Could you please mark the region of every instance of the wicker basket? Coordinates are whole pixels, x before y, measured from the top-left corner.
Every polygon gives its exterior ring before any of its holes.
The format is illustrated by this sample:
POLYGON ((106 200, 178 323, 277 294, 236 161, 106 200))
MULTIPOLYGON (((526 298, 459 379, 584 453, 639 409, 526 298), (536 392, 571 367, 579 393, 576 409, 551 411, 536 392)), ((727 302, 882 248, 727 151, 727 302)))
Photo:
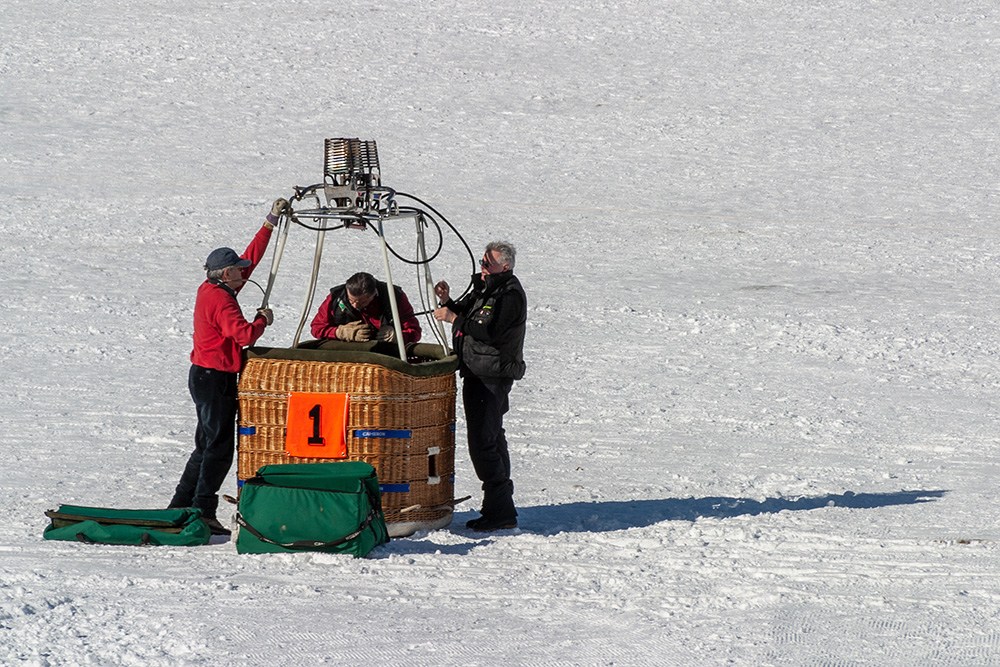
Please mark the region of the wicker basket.
POLYGON ((325 462, 331 459, 291 457, 286 453, 285 432, 289 393, 345 393, 349 395, 347 421, 347 460, 361 460, 374 465, 382 488, 382 503, 391 536, 399 537, 424 527, 442 527, 451 521, 454 499, 455 408, 457 359, 444 356, 440 346, 419 345, 410 347, 424 363, 414 364, 376 353, 351 350, 281 349, 251 349, 239 382, 239 432, 237 476, 240 483, 255 475, 260 466, 279 463, 304 463, 325 462))

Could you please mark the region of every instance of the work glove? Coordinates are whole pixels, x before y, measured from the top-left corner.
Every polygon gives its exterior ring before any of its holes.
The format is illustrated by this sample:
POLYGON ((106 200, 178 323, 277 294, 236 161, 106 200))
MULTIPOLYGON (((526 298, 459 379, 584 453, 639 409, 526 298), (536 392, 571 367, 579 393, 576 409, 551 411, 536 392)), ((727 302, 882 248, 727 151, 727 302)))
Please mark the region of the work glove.
POLYGON ((289 202, 282 198, 280 198, 275 200, 272 206, 271 213, 273 216, 278 217, 289 207, 289 202))
POLYGON ((285 212, 290 210, 290 206, 287 200, 280 198, 274 201, 271 211, 266 217, 264 225, 267 229, 273 230, 280 221, 280 216, 285 212))
POLYGON ((273 323, 273 311, 269 308, 261 308, 256 312, 260 315, 264 317, 266 325, 269 326, 273 323))
POLYGON ((344 324, 338 326, 335 332, 335 337, 340 340, 351 342, 363 342, 372 340, 375 334, 375 330, 369 325, 361 320, 344 324))
POLYGON ((377 340, 392 343, 396 341, 395 329, 391 326, 387 325, 379 329, 376 336, 377 340))

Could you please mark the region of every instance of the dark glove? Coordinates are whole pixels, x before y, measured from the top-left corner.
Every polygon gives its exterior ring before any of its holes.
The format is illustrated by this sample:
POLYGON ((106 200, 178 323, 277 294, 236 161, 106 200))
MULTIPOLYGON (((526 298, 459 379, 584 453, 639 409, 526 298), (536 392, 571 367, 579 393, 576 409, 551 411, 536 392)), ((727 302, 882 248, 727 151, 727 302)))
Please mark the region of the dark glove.
POLYGON ((434 286, 434 291, 440 305, 447 303, 450 299, 450 287, 448 283, 442 280, 434 286))
POLYGON ((379 329, 376 336, 377 340, 391 343, 396 341, 395 329, 391 326, 387 325, 379 329))
POLYGON ((264 317, 266 325, 269 326, 273 323, 273 311, 269 308, 262 308, 257 310, 258 314, 264 317))
POLYGON ((375 330, 369 325, 361 320, 344 324, 338 326, 335 332, 335 337, 340 340, 351 342, 363 342, 372 340, 375 334, 375 330))

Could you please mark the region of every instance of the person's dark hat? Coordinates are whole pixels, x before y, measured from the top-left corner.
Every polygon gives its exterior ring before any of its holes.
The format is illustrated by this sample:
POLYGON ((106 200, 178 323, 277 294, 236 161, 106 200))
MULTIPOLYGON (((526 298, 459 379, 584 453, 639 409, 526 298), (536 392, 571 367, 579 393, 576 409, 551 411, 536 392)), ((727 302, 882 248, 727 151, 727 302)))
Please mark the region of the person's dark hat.
POLYGON ((238 254, 232 249, 227 247, 222 247, 211 252, 206 261, 205 265, 205 269, 211 271, 224 269, 231 266, 234 266, 242 268, 251 266, 252 262, 247 259, 240 258, 238 254))

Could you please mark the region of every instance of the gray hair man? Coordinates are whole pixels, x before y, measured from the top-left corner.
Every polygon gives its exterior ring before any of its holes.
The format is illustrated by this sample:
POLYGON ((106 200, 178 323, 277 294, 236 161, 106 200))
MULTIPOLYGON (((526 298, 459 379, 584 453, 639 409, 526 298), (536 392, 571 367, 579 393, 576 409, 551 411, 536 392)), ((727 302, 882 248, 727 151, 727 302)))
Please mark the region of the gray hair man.
POLYGON ((434 312, 435 319, 452 323, 452 341, 458 357, 460 374, 463 379, 463 401, 468 432, 468 448, 475 471, 482 483, 483 497, 480 517, 469 521, 466 527, 481 532, 517 528, 517 511, 514 503, 509 450, 503 426, 503 416, 509 411, 509 393, 515 380, 521 380, 525 371, 523 349, 526 326, 526 296, 519 280, 513 273, 516 257, 515 246, 503 241, 494 241, 487 245, 480 263, 480 273, 473 276, 473 290, 457 302, 451 299, 449 283, 441 281, 434 287, 440 306, 434 312))

